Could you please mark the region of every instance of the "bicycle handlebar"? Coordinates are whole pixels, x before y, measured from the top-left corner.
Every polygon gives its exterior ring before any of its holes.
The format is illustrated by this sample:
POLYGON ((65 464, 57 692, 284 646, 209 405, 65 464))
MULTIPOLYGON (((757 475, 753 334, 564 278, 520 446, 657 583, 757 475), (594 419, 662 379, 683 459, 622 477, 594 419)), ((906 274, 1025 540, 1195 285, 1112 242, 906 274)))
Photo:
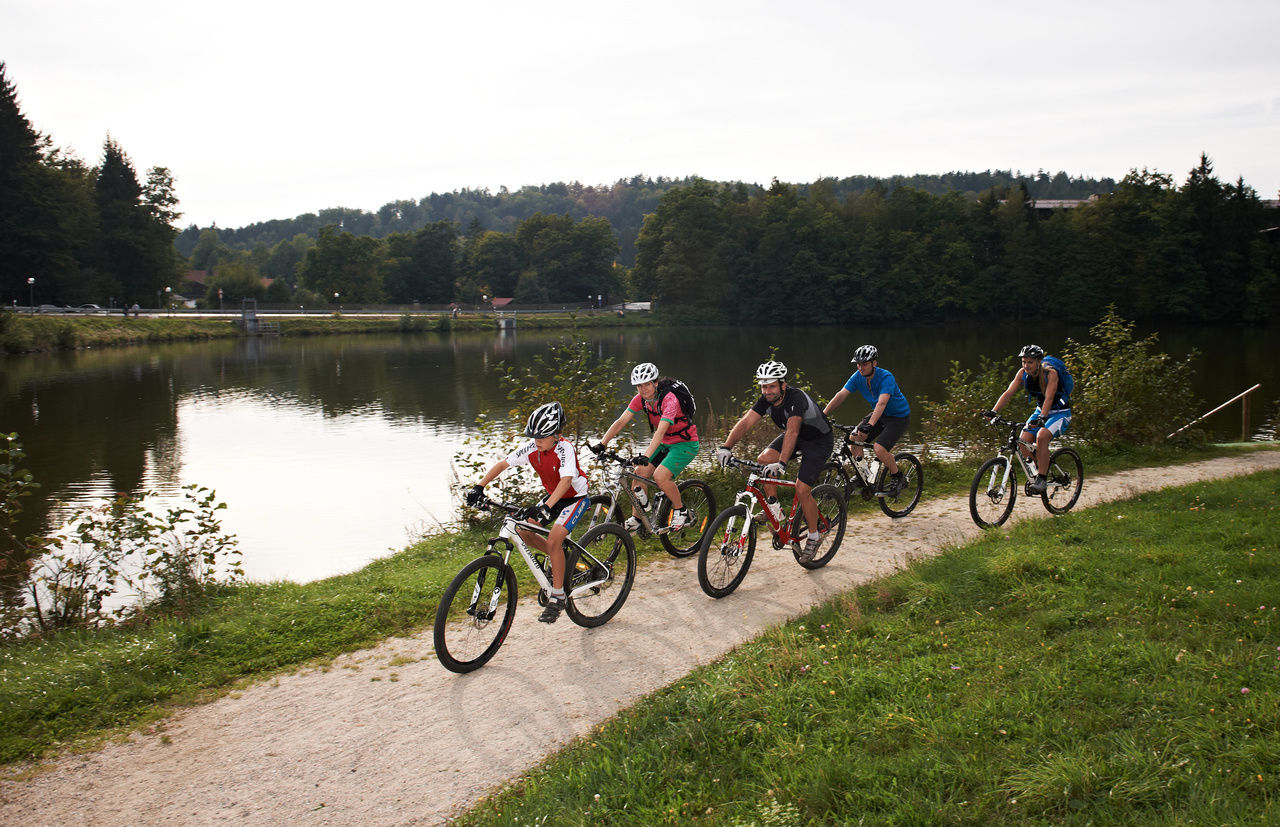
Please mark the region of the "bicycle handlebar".
POLYGON ((594 452, 597 457, 601 459, 611 461, 627 467, 635 467, 636 463, 632 459, 623 457, 608 448, 605 448, 598 452, 594 452))
POLYGON ((977 414, 988 420, 989 424, 995 426, 997 425, 1012 428, 1016 427, 1021 428, 1024 423, 1006 419, 998 415, 994 417, 986 417, 986 411, 981 411, 977 414))
POLYGON ((846 442, 860 446, 867 446, 868 444, 865 439, 857 440, 852 438, 856 433, 860 433, 858 426, 852 426, 840 424, 841 423, 831 422, 832 427, 845 432, 846 436, 846 442))

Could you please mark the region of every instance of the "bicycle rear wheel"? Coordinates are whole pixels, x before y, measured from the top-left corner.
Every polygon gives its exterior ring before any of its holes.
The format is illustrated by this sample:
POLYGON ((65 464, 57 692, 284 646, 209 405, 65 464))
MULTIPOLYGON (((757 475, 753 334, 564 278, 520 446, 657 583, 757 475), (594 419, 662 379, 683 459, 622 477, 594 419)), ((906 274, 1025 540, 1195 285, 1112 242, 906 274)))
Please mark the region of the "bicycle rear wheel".
POLYGON ((1011 514, 1017 495, 1017 484, 1016 469, 1009 466, 1011 461, 1009 457, 999 456, 989 460, 983 464, 975 476, 971 485, 969 501, 971 515, 976 524, 983 529, 1001 526, 1011 514))
POLYGON ((812 560, 806 562, 798 558, 807 540, 808 526, 802 509, 798 511, 790 529, 791 536, 797 538, 792 544, 792 550, 799 564, 806 569, 816 569, 825 565, 834 557, 842 541, 847 519, 847 504, 841 491, 834 486, 825 484, 817 486, 811 490, 819 510, 818 529, 821 535, 819 547, 812 560))
MULTIPOLYGON (((921 498, 923 486, 923 475, 921 463, 915 456, 909 453, 899 453, 894 457, 898 464, 900 472, 904 475, 905 484, 899 494, 891 497, 886 491, 884 497, 877 498, 881 509, 888 516, 898 518, 908 515, 915 507, 921 498)), ((882 476, 881 488, 886 487, 891 478, 888 474, 882 476)))
POLYGON ((736 504, 721 512, 709 526, 699 551, 698 564, 698 579, 703 592, 715 598, 722 598, 733 592, 741 583, 749 569, 754 554, 756 542, 756 531, 744 505, 736 504))
POLYGON ((470 672, 484 665, 494 656, 504 641, 514 618, 516 599, 516 580, 514 570, 495 555, 487 554, 468 563, 453 579, 445 590, 437 609, 433 630, 434 647, 439 661, 449 670, 458 673, 470 672))
MULTIPOLYGON (((700 480, 690 479, 678 483, 682 502, 689 515, 689 521, 678 531, 664 532, 659 535, 662 544, 669 554, 678 558, 684 558, 697 553, 707 529, 716 512, 714 492, 708 484, 700 480)), ((673 509, 670 500, 664 499, 656 518, 659 526, 664 527, 670 524, 673 509)))
POLYGON ((1083 467, 1080 457, 1073 449, 1064 447, 1052 453, 1049 460, 1046 489, 1041 496, 1045 508, 1054 514, 1063 514, 1072 508, 1078 500, 1082 489, 1083 479, 1083 467))
POLYGON ((625 602, 634 582, 636 570, 636 552, 630 536, 621 526, 613 523, 604 523, 588 530, 576 544, 577 558, 574 562, 569 590, 570 596, 565 605, 566 614, 578 625, 589 628, 603 625, 616 614, 625 602), (587 591, 574 595, 576 589, 587 583, 595 583, 587 591))

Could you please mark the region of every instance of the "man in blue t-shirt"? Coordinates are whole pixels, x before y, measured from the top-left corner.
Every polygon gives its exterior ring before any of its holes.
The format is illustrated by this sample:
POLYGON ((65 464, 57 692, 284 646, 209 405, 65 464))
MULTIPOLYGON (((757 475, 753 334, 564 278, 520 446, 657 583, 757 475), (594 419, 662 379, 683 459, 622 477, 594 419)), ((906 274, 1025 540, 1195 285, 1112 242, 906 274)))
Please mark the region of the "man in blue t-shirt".
POLYGON ((1071 423, 1070 395, 1071 383, 1065 365, 1060 359, 1046 355, 1044 349, 1036 344, 1023 346, 1019 354, 1022 365, 1006 390, 992 408, 984 414, 990 418, 995 416, 1022 388, 1037 405, 1024 426, 1021 439, 1028 453, 1033 442, 1038 473, 1026 488, 1032 494, 1043 494, 1047 487, 1046 477, 1049 458, 1049 444, 1052 438, 1064 434, 1071 423))
MULTIPOLYGON (((891 497, 899 495, 907 482, 891 451, 907 430, 910 422, 910 407, 893 374, 878 366, 878 348, 868 344, 857 348, 851 361, 857 366, 857 370, 824 408, 824 413, 829 414, 855 392, 863 396, 872 407, 872 411, 860 421, 857 430, 862 433, 864 440, 872 440, 876 456, 890 474, 887 490, 891 497)), ((855 444, 853 450, 856 457, 861 457, 863 449, 855 444)))

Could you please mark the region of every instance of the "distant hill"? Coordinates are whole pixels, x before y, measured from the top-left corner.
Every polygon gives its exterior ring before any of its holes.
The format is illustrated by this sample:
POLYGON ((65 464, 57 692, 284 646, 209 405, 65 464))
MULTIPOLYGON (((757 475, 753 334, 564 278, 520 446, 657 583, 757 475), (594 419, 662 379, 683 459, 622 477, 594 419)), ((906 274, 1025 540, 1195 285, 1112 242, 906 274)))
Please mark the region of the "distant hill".
MULTIPOLYGON (((578 220, 591 215, 608 219, 620 243, 619 263, 630 268, 635 262, 635 240, 645 216, 653 211, 665 193, 692 180, 637 176, 607 185, 590 186, 575 182, 526 186, 514 192, 502 187, 498 192, 466 189, 447 193, 433 193, 417 201, 411 199, 390 202, 375 212, 349 208, 329 208, 291 218, 259 222, 235 229, 216 227, 221 241, 233 249, 251 250, 260 244, 270 248, 301 233, 316 237, 323 226, 336 225, 353 234, 384 237, 392 233, 412 233, 431 222, 454 221, 464 233, 480 230, 512 231, 524 220, 537 213, 571 216, 578 220)), ((840 200, 877 188, 887 193, 904 186, 937 195, 953 191, 974 196, 993 187, 1022 184, 1033 199, 1077 199, 1114 190, 1117 183, 1111 179, 1073 178, 1062 172, 1028 175, 1018 172, 991 170, 984 172, 952 172, 935 175, 860 176, 822 180, 840 200)), ((179 234, 174 245, 183 256, 190 256, 204 228, 192 224, 179 234)), ((803 184, 796 187, 803 193, 813 184, 803 184)))

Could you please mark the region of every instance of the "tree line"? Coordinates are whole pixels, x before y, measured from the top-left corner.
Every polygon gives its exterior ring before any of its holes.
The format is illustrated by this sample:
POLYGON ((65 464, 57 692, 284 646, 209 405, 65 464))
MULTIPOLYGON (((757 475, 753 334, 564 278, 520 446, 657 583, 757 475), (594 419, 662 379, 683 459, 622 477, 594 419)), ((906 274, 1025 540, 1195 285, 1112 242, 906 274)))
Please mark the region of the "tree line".
POLYGON ((1225 185, 1214 176, 1210 159, 1204 154, 1180 187, 1167 174, 1133 170, 1110 192, 1071 209, 1039 210, 1022 184, 991 188, 973 199, 954 192, 933 195, 914 188, 874 188, 843 200, 823 181, 802 190, 779 181, 762 193, 740 185, 699 181, 668 193, 642 227, 630 283, 634 293, 656 297, 672 316, 725 323, 832 324, 854 321, 932 321, 958 316, 986 319, 1050 317, 1079 322, 1101 317, 1110 305, 1128 319, 1203 322, 1267 322, 1280 313, 1277 212, 1242 181, 1225 185))
POLYGON ((206 293, 205 305, 250 298, 285 304, 480 302, 485 297, 513 297, 518 304, 581 303, 590 298, 650 300, 672 321, 788 324, 1051 316, 1073 321, 1097 319, 1110 304, 1128 318, 1211 322, 1271 320, 1277 314, 1277 216, 1243 180, 1223 185, 1205 155, 1180 187, 1162 173, 1134 170, 1118 183, 1039 172, 1029 176, 1004 171, 918 176, 828 178, 802 185, 774 181, 770 186, 636 177, 605 188, 557 183, 498 193, 469 190, 389 203, 375 213, 340 208, 235 230, 191 227, 177 233, 177 199, 170 170, 154 166, 141 181, 123 149, 108 136, 100 166, 91 167, 56 148, 22 116, 16 92, 0 62, 0 297, 9 302, 149 304, 165 287, 206 293), (1088 199, 1081 207, 1048 211, 1035 205, 1040 198, 1088 199), (206 272, 204 285, 182 282, 188 269, 206 272))
POLYGON ((102 162, 94 168, 54 146, 51 139, 35 130, 20 110, 17 92, 0 61, 0 221, 0 300, 5 304, 49 303, 70 304, 106 302, 150 304, 162 288, 173 283, 182 263, 173 246, 176 233, 174 222, 179 218, 173 176, 166 167, 152 167, 141 181, 125 151, 109 135, 104 142, 102 162))

